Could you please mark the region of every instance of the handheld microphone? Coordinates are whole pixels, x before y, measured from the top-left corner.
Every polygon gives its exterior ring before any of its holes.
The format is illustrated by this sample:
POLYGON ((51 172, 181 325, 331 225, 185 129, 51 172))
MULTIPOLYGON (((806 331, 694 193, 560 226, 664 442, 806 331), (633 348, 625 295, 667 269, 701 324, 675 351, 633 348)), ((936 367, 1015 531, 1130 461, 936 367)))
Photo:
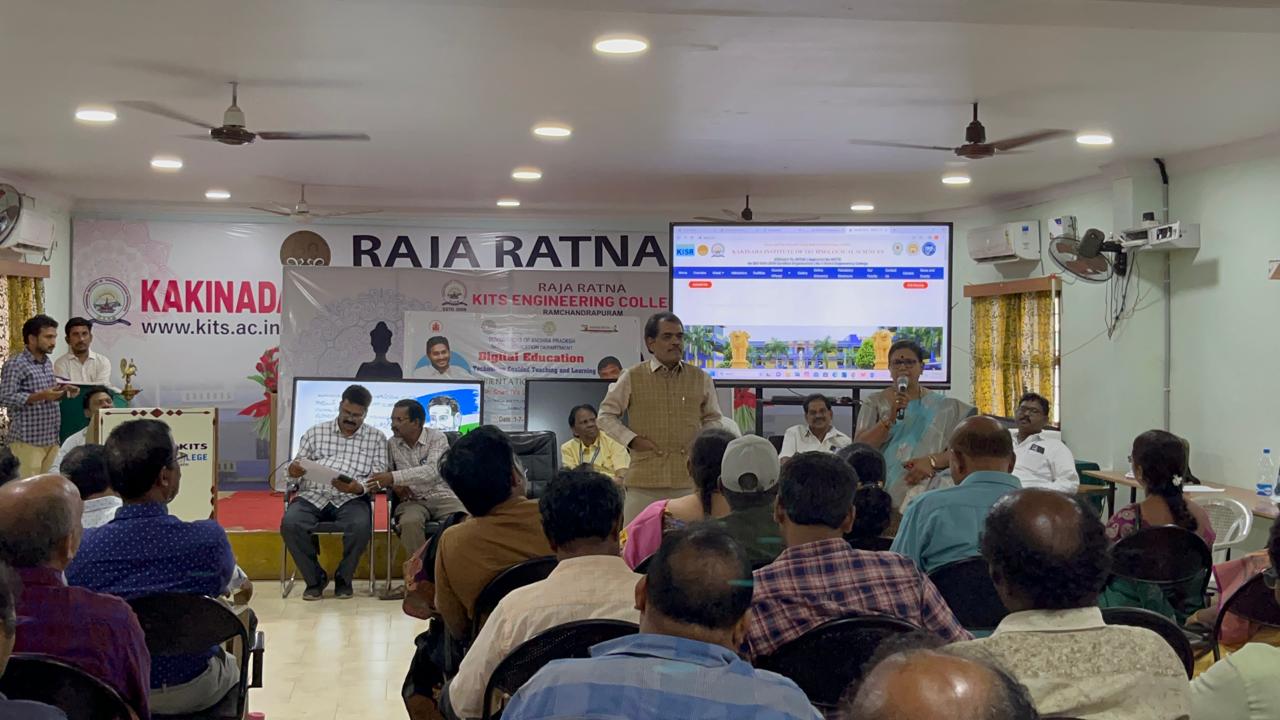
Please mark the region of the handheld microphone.
MULTIPOLYGON (((909 386, 909 379, 905 376, 901 376, 897 381, 897 391, 900 393, 905 393, 909 386)), ((897 412, 897 420, 902 421, 905 416, 905 408, 900 408, 897 412)))

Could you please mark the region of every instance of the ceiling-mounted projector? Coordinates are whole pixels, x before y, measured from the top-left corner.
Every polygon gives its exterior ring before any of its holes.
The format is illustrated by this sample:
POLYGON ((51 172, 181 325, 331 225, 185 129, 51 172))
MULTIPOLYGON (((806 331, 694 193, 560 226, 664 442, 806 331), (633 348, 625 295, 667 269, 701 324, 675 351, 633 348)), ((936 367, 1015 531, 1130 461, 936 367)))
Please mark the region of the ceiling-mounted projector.
POLYGON ((1125 230, 1120 233, 1120 240, 1126 251, 1164 251, 1200 248, 1200 240, 1199 225, 1177 221, 1125 230))

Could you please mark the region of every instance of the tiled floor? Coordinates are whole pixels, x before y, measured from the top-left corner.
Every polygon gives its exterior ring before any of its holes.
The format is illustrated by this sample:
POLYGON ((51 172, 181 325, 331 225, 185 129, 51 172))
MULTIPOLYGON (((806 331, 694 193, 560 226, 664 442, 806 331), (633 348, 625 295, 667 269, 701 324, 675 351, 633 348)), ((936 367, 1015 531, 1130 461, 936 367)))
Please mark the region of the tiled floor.
POLYGON ((332 585, 322 602, 303 602, 300 584, 287 600, 279 598, 279 585, 261 581, 251 602, 266 638, 264 688, 250 690, 249 711, 265 713, 268 720, 334 720, 338 718, 372 718, 398 720, 407 717, 399 692, 414 650, 413 638, 425 629, 426 623, 402 614, 399 601, 382 601, 367 596, 368 583, 356 582, 356 598, 340 601, 332 598, 332 585))

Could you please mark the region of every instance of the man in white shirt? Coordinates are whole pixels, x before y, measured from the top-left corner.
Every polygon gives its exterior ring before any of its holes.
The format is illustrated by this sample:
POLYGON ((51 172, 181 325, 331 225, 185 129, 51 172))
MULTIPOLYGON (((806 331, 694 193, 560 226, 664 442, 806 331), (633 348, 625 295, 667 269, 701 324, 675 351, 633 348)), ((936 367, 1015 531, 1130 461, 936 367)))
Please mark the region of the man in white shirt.
POLYGON ((115 516, 116 512, 123 504, 122 499, 115 493, 110 484, 105 446, 98 444, 91 444, 78 447, 71 451, 63 461, 59 472, 76 486, 83 501, 84 507, 81 524, 84 529, 95 528, 110 522, 115 516))
POLYGON ((832 422, 833 418, 832 407, 828 398, 821 394, 811 394, 805 398, 802 404, 805 415, 806 424, 791 426, 785 433, 779 456, 783 464, 797 453, 813 451, 831 453, 852 443, 852 439, 846 434, 835 428, 832 422))
POLYGON ((448 338, 443 336, 432 336, 426 342, 426 354, 429 361, 428 365, 416 368, 413 373, 413 377, 423 379, 475 380, 473 376, 465 370, 451 365, 451 349, 448 338))
MULTIPOLYGON (((88 436, 96 421, 96 415, 99 410, 112 407, 114 399, 110 390, 103 386, 96 386, 87 389, 82 393, 83 399, 84 412, 89 421, 85 428, 69 436, 62 442, 53 462, 50 467, 52 472, 60 472, 59 468, 69 453, 76 448, 85 445, 88 440, 88 436)), ((86 513, 89 511, 86 505, 86 513)))
POLYGON ((1024 488, 1039 487, 1073 495, 1078 491, 1079 479, 1072 451, 1061 441, 1059 432, 1044 429, 1048 421, 1050 402, 1037 393, 1029 392, 1021 397, 1016 417, 1017 427, 1010 430, 1015 446, 1016 464, 1012 474, 1019 478, 1024 488))
POLYGON ((92 336, 92 322, 82 317, 72 317, 65 325, 65 339, 69 347, 68 351, 54 361, 54 375, 68 379, 71 383, 109 386, 112 369, 111 362, 106 356, 91 350, 92 336))
POLYGON ((538 502, 544 531, 560 563, 548 578, 508 593, 488 618, 445 693, 453 715, 464 720, 481 717, 485 688, 495 667, 520 644, 550 628, 570 622, 591 619, 609 619, 639 622, 639 613, 636 607, 636 585, 641 577, 632 572, 621 557, 618 537, 622 526, 623 498, 612 479, 591 470, 562 471, 538 502))

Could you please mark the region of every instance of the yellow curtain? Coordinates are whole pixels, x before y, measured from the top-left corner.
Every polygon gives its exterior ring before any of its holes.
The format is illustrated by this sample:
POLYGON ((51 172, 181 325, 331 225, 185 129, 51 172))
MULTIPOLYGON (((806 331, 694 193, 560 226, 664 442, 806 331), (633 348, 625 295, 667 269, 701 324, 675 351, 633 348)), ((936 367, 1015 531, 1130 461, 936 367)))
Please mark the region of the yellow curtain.
POLYGON ((976 406, 979 412, 1007 417, 1014 416, 1021 395, 1029 390, 1053 400, 1054 343, 1053 328, 1054 293, 1040 292, 973 298, 971 324, 972 384, 976 406))
POLYGON ((43 283, 39 278, 10 276, 6 280, 4 294, 7 306, 1 310, 4 314, 6 328, 8 332, 8 341, 6 346, 9 356, 21 353, 25 345, 21 329, 26 320, 44 311, 44 300, 43 283))

